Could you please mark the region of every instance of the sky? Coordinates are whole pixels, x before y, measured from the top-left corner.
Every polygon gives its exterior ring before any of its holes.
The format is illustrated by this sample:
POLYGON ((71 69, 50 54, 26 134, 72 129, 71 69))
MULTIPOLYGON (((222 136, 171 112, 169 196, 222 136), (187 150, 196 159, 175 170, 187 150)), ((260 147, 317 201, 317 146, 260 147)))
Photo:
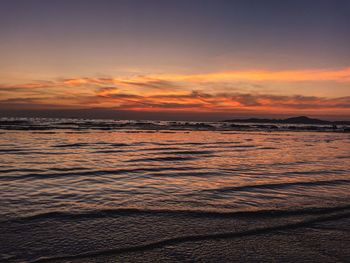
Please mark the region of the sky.
POLYGON ((333 119, 350 119, 350 1, 346 0, 226 0, 0 0, 0 115, 29 116, 89 117, 94 118, 217 120, 240 117, 273 117, 305 115, 333 119))

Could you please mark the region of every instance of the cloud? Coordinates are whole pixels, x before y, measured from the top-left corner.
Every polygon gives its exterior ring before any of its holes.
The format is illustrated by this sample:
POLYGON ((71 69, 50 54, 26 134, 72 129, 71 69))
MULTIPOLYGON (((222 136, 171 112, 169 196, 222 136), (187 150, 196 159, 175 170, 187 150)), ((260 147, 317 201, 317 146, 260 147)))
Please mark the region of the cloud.
POLYGON ((228 71, 211 73, 203 74, 181 75, 163 75, 153 76, 154 78, 165 79, 173 81, 189 81, 193 82, 224 81, 271 81, 288 82, 311 81, 329 81, 346 82, 350 81, 350 68, 344 68, 346 69, 334 70, 301 70, 279 71, 258 70, 236 71, 228 71))
MULTIPOLYGON (((0 101, 0 105, 21 104, 53 104, 65 106, 70 105, 77 107, 79 106, 83 108, 92 107, 102 107, 127 110, 174 110, 191 110, 200 112, 205 111, 209 112, 245 110, 264 111, 293 110, 297 111, 304 110, 346 110, 350 112, 350 97, 330 98, 297 95, 291 96, 282 96, 266 94, 219 93, 217 94, 209 94, 202 91, 193 91, 186 94, 178 95, 155 95, 146 96, 123 93, 109 93, 107 92, 102 95, 100 93, 93 96, 85 96, 77 97, 68 95, 54 98, 47 97, 27 98, 19 98, 5 99, 0 101)), ((105 91, 116 91, 113 89, 108 89, 105 91)))
POLYGON ((12 85, 0 84, 0 92, 9 92, 28 91, 32 91, 37 89, 41 89, 54 86, 56 83, 57 82, 49 81, 34 81, 36 82, 22 84, 12 85))
MULTIPOLYGON (((155 79, 150 79, 147 78, 143 79, 138 79, 134 81, 131 80, 127 81, 120 81, 120 83, 124 83, 125 84, 143 88, 145 89, 162 90, 160 91, 169 90, 173 91, 176 90, 181 89, 180 85, 173 82, 167 80, 155 79)), ((115 82, 118 83, 118 81, 115 82)))
POLYGON ((302 94, 291 95, 285 94, 281 88, 281 95, 276 95, 268 89, 268 83, 259 84, 254 81, 280 81, 284 82, 307 81, 350 81, 350 68, 338 70, 267 71, 237 71, 189 75, 155 75, 112 78, 90 78, 90 77, 35 81, 28 83, 12 85, 0 85, 0 91, 1 97, 0 104, 5 107, 11 104, 22 105, 53 105, 65 107, 95 108, 93 107, 118 109, 122 110, 157 111, 169 110, 178 111, 209 112, 258 111, 269 111, 273 112, 296 111, 300 112, 308 110, 319 111, 345 112, 350 114, 350 96, 344 96, 333 98, 318 96, 306 96, 302 94), (239 88, 233 86, 239 84, 239 88))
POLYGON ((115 87, 103 87, 101 88, 97 88, 96 91, 96 95, 100 96, 104 96, 115 92, 118 92, 119 89, 115 87))
POLYGON ((61 84, 71 86, 76 86, 91 85, 89 84, 100 86, 98 85, 114 84, 114 80, 111 78, 90 78, 86 77, 84 78, 77 78, 63 79, 59 81, 61 84))
POLYGON ((180 95, 175 94, 163 95, 139 95, 123 93, 105 93, 101 99, 101 104, 108 102, 108 105, 114 105, 114 108, 130 110, 160 110, 164 109, 183 110, 193 109, 195 111, 220 111, 224 110, 229 111, 240 109, 253 110, 264 110, 293 109, 297 110, 302 109, 345 109, 350 110, 350 97, 330 98, 311 96, 306 96, 298 95, 288 96, 265 94, 233 93, 222 93, 210 94, 203 91, 194 90, 180 95))
POLYGON ((40 102, 43 98, 11 98, 9 99, 0 100, 0 103, 4 104, 17 103, 34 103, 32 104, 40 102))

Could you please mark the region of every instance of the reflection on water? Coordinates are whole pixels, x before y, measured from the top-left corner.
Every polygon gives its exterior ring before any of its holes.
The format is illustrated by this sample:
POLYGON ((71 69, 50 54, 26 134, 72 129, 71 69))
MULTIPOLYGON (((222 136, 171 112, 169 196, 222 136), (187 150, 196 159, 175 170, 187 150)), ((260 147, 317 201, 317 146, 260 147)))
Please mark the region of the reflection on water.
POLYGON ((234 211, 276 209, 285 210, 302 207, 337 206, 346 204, 349 197, 350 143, 350 135, 343 133, 290 132, 232 132, 228 133, 217 131, 146 131, 138 130, 136 134, 131 130, 107 131, 87 130, 83 132, 77 132, 67 129, 53 132, 9 131, 0 134, 0 151, 1 155, 0 172, 0 213, 2 218, 10 219, 55 211, 80 212, 95 210, 124 208, 211 211, 234 211))

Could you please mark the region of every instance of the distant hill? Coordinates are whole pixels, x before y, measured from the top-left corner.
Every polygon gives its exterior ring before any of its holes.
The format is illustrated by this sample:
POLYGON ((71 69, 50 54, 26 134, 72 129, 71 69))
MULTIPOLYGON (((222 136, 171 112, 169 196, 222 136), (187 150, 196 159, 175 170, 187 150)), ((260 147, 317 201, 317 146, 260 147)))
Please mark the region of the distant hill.
POLYGON ((249 123, 273 123, 278 124, 276 123, 283 124, 308 124, 329 125, 350 125, 350 121, 329 121, 312 118, 311 118, 304 116, 300 116, 296 117, 293 117, 285 119, 266 119, 258 118, 238 119, 226 120, 223 122, 228 122, 249 123))

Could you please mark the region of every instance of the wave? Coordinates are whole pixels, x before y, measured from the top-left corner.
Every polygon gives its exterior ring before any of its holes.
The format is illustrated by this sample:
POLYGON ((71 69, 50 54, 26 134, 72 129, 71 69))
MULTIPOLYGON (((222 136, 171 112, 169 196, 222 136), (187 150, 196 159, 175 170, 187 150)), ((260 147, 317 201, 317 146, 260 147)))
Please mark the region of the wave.
POLYGON ((343 184, 348 184, 350 183, 350 179, 337 179, 335 180, 330 180, 308 181, 291 182, 277 183, 258 184, 254 185, 247 185, 239 186, 225 187, 213 189, 207 189, 199 191, 201 192, 215 192, 219 193, 237 191, 243 191, 257 189, 275 189, 286 188, 296 186, 320 186, 325 185, 327 186, 343 184))
POLYGON ((83 167, 68 167, 70 168, 66 167, 52 167, 54 168, 49 168, 49 170, 56 171, 78 171, 87 170, 87 168, 83 167))
MULTIPOLYGON (((200 178, 215 176, 219 176, 223 174, 219 172, 208 171, 204 172, 196 172, 192 171, 190 172, 184 171, 186 172, 172 172, 171 175, 172 178, 181 177, 202 177, 200 178)), ((169 174, 163 175, 165 174, 160 173, 156 173, 158 174, 144 175, 140 177, 153 177, 151 178, 158 177, 169 176, 169 174)))
POLYGON ((0 153, 13 153, 17 154, 15 153, 21 153, 25 151, 22 149, 0 149, 0 153))
MULTIPOLYGON (((91 176, 112 175, 127 174, 134 173, 151 172, 174 171, 184 171, 193 170, 193 167, 183 166, 185 167, 149 167, 125 169, 103 170, 99 170, 85 171, 84 172, 85 168, 81 167, 73 168, 67 168, 67 170, 63 170, 66 168, 53 168, 49 170, 64 171, 68 172, 56 173, 32 173, 20 175, 0 175, 0 180, 9 180, 32 179, 45 179, 61 177, 69 176, 67 177, 82 176, 91 176)), ((200 168, 196 168, 196 170, 200 170, 200 168)))
POLYGON ((55 145, 52 147, 59 148, 73 148, 80 147, 91 146, 91 144, 87 143, 75 143, 71 144, 61 144, 55 145))
POLYGON ((201 150, 196 151, 192 151, 188 150, 190 151, 174 151, 160 152, 156 153, 159 154, 169 154, 173 155, 171 154, 178 155, 205 155, 215 153, 212 151, 204 151, 206 150, 200 151, 201 150))
POLYGON ((0 149, 0 153, 6 154, 9 155, 18 155, 16 154, 24 155, 64 155, 71 154, 75 154, 77 153, 69 152, 53 152, 43 151, 39 151, 28 149, 25 150, 23 149, 19 150, 7 150, 1 151, 0 149))
POLYGON ((255 148, 258 146, 254 145, 234 145, 230 147, 234 148, 255 148))
POLYGON ((53 132, 49 131, 35 131, 31 133, 34 134, 57 134, 58 132, 51 131, 53 132))
POLYGON ((90 252, 72 255, 65 255, 49 257, 41 257, 29 262, 34 263, 45 262, 55 260, 62 260, 81 259, 91 257, 112 255, 116 255, 124 253, 150 250, 167 246, 175 245, 187 242, 194 242, 210 240, 215 240, 230 239, 267 234, 274 232, 297 229, 304 227, 308 227, 318 223, 337 220, 350 217, 350 212, 347 213, 335 214, 299 221, 294 223, 284 224, 268 227, 262 227, 248 230, 233 232, 225 232, 190 235, 179 236, 148 243, 132 246, 94 251, 90 252))
POLYGON ((274 147, 261 147, 257 149, 260 150, 275 150, 279 148, 274 147))
MULTIPOLYGON (((23 168, 19 169, 15 168, 11 168, 7 169, 0 169, 0 173, 4 173, 19 172, 43 172, 43 170, 41 169, 33 169, 23 168)), ((1 174, 0 176, 1 178, 1 174)))
POLYGON ((168 157, 163 157, 145 158, 140 158, 127 160, 126 162, 167 162, 180 161, 184 161, 198 159, 192 156, 180 157, 181 156, 174 157, 176 156, 166 156, 168 157))
POLYGON ((183 148, 177 147, 156 147, 152 148, 147 148, 139 149, 139 151, 159 151, 164 150, 162 151, 166 151, 170 150, 168 151, 175 150, 173 151, 179 150, 183 150, 183 148))
POLYGON ((308 125, 288 124, 289 125, 283 124, 273 125, 266 123, 253 123, 237 124, 232 123, 229 125, 225 122, 179 122, 175 123, 171 122, 143 121, 144 122, 104 120, 88 120, 84 121, 78 120, 74 120, 67 122, 57 119, 56 120, 43 118, 39 119, 31 119, 31 118, 19 120, 3 118, 0 118, 0 130, 38 131, 57 130, 84 131, 94 130, 97 131, 119 131, 131 133, 147 132, 148 133, 186 131, 190 130, 197 131, 217 131, 225 133, 232 132, 250 132, 255 131, 268 132, 275 131, 279 132, 284 131, 296 131, 319 132, 350 132, 348 125, 342 125, 336 128, 329 125, 320 125, 312 124, 308 125))
POLYGON ((98 150, 91 152, 94 153, 105 153, 103 154, 108 153, 124 153, 127 151, 123 150, 116 150, 110 149, 112 150, 98 150))
POLYGON ((242 142, 236 141, 227 141, 209 142, 184 142, 172 141, 174 142, 164 143, 153 143, 151 144, 158 145, 162 145, 166 146, 179 145, 185 146, 200 145, 213 145, 232 144, 238 144, 242 142))
POLYGON ((112 143, 107 145, 110 145, 108 146, 115 147, 121 147, 128 146, 132 146, 132 144, 118 143, 112 143))
POLYGON ((23 223, 35 220, 59 220, 92 219, 110 217, 121 216, 144 215, 167 215, 171 216, 203 218, 263 218, 291 216, 314 215, 321 215, 329 213, 340 212, 345 211, 350 209, 350 204, 347 205, 330 207, 312 207, 286 210, 278 209, 253 210, 231 211, 192 210, 155 209, 126 208, 104 209, 82 212, 74 212, 54 211, 45 213, 41 213, 27 216, 3 220, 0 223, 23 223))
POLYGON ((60 144, 54 145, 51 147, 58 148, 73 148, 86 147, 90 146, 91 147, 102 145, 110 147, 125 147, 138 145, 139 144, 134 144, 116 143, 98 142, 94 143, 80 143, 64 144, 60 144))
POLYGON ((311 171, 289 171, 281 173, 281 175, 307 175, 305 174, 311 175, 328 174, 341 173, 346 172, 344 173, 348 173, 348 170, 339 169, 333 170, 329 169, 331 170, 321 170, 311 171))

